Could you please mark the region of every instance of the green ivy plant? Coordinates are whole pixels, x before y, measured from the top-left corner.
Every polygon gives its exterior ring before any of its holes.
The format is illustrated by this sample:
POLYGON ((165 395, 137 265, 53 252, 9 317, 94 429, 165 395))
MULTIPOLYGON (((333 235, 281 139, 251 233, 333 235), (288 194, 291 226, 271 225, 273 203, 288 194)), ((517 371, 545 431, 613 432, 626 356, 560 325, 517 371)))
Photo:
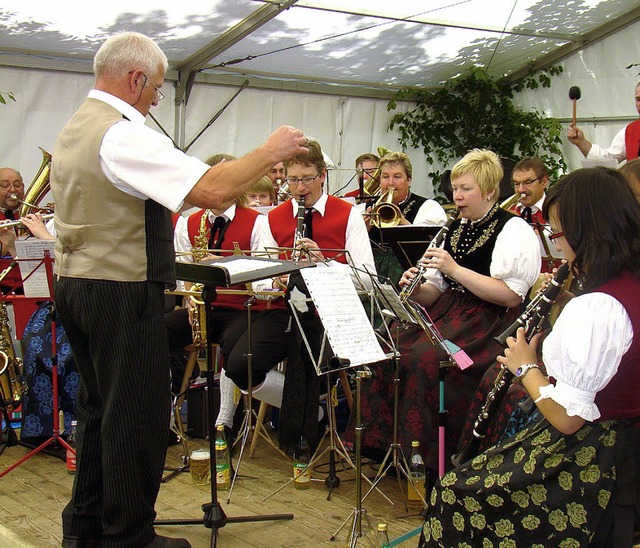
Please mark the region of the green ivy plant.
POLYGON ((0 104, 7 104, 7 99, 9 99, 15 102, 15 97, 13 93, 12 92, 0 91, 0 104))
MULTIPOLYGON (((395 113, 390 123, 390 129, 397 128, 400 134, 399 141, 404 148, 411 146, 422 149, 428 162, 432 164, 436 161, 445 166, 450 166, 472 148, 488 148, 502 157, 516 159, 527 156, 538 156, 546 163, 553 181, 567 167, 560 148, 563 134, 562 126, 557 119, 544 117, 536 111, 526 111, 519 108, 513 102, 514 92, 551 86, 551 77, 562 72, 561 65, 543 70, 516 83, 491 78, 480 67, 474 67, 435 90, 405 89, 398 91, 387 106, 388 111, 396 110, 398 101, 410 101, 415 103, 415 107, 404 113, 395 113)), ((439 196, 442 192, 440 185, 440 172, 434 171, 428 174, 433 178, 434 189, 439 196)))

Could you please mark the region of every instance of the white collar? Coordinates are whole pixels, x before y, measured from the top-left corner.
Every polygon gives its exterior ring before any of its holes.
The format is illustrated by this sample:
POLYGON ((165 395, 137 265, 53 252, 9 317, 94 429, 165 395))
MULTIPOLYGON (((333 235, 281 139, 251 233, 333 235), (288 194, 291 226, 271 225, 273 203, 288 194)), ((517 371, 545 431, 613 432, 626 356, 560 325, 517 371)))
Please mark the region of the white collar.
MULTIPOLYGON (((322 195, 320 197, 310 208, 316 210, 324 218, 328 197, 327 193, 323 191, 322 195)), ((292 203, 293 207, 293 217, 297 217, 298 204, 295 199, 296 198, 291 198, 292 203)))
POLYGON ((234 219, 236 211, 236 204, 234 203, 226 210, 220 215, 215 215, 211 210, 207 210, 208 212, 208 218, 212 224, 217 217, 223 217, 230 222, 234 219))
POLYGON ((99 100, 113 107, 126 117, 130 121, 138 123, 145 123, 146 119, 139 111, 121 99, 113 95, 101 90, 92 89, 87 96, 93 99, 99 100))

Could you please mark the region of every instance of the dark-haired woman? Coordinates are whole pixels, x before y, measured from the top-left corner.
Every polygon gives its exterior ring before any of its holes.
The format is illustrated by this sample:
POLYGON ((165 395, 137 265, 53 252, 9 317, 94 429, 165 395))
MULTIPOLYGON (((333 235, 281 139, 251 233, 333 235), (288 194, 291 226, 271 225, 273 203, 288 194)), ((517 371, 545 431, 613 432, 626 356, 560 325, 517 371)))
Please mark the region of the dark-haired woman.
POLYGON ((549 378, 536 366, 538 335, 528 343, 521 328, 516 337, 508 339, 508 348, 498 360, 507 366, 534 399, 540 413, 540 420, 442 477, 433 490, 421 541, 422 546, 631 546, 637 509, 640 431, 640 335, 640 282, 640 208, 622 175, 606 168, 579 169, 557 182, 547 196, 543 212, 553 228, 553 240, 566 257, 574 274, 582 283, 585 292, 567 304, 542 346, 542 356, 549 378))

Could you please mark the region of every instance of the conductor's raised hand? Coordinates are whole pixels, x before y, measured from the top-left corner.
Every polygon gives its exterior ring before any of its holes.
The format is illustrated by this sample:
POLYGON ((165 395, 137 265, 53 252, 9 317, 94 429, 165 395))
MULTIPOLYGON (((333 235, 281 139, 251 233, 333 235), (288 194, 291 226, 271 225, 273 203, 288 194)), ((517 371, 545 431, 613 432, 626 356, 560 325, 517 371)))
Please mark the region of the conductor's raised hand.
POLYGON ((308 140, 304 135, 302 131, 291 126, 281 126, 270 135, 265 142, 264 146, 272 157, 274 165, 279 162, 300 155, 309 153, 308 144, 308 140))

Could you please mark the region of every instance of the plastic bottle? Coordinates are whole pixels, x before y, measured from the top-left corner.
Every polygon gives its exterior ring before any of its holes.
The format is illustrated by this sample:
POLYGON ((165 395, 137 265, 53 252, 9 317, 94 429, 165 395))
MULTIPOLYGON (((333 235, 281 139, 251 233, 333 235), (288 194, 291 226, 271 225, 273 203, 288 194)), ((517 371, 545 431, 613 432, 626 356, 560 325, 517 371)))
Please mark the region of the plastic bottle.
POLYGON ((378 523, 377 527, 376 542, 376 546, 379 548, 389 548, 390 544, 387 528, 387 523, 378 523))
POLYGON ((294 453, 294 461, 293 465, 294 479, 294 487, 297 489, 309 489, 311 482, 311 471, 309 467, 310 457, 310 451, 308 443, 304 436, 301 436, 300 442, 294 453))
MULTIPOLYGON (((75 453, 68 449, 66 451, 66 467, 69 474, 76 474, 76 457, 75 453)), ((76 446, 77 424, 77 420, 71 420, 70 432, 66 440, 67 442, 73 449, 75 452, 76 446)))
POLYGON ((230 459, 223 424, 216 426, 217 430, 215 444, 216 472, 216 484, 218 490, 228 490, 230 486, 230 459))
POLYGON ((426 472, 424 462, 420 452, 420 446, 419 441, 414 440, 412 443, 412 449, 409 474, 413 483, 413 485, 408 480, 407 489, 407 500, 410 505, 424 506, 423 499, 426 493, 425 488, 426 472))

